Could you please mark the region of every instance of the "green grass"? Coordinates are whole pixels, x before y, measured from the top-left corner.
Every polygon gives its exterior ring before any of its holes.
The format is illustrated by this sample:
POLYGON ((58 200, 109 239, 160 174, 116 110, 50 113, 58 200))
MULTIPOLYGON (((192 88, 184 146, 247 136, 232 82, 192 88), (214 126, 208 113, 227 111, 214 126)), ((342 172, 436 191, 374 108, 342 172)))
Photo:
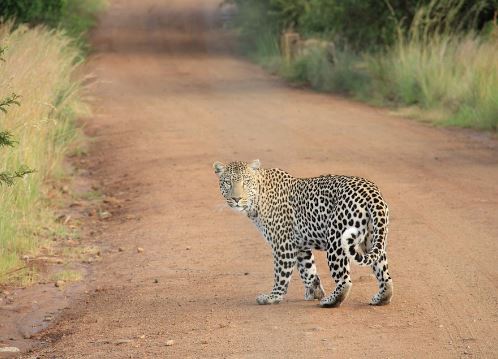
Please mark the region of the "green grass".
MULTIPOLYGON (((442 125, 446 125, 496 131, 498 126, 498 24, 489 23, 479 35, 463 28, 472 23, 486 2, 477 1, 466 10, 466 15, 461 15, 466 0, 432 0, 418 8, 409 27, 398 24, 398 35, 394 45, 371 52, 354 53, 347 50, 337 51, 335 64, 330 63, 324 50, 318 48, 308 52, 289 63, 283 60, 279 50, 277 32, 269 27, 251 28, 252 41, 244 42, 251 45, 250 57, 267 69, 294 83, 308 85, 317 90, 345 94, 372 104, 402 108, 410 108, 410 113, 415 117, 442 125)), ((251 20, 258 17, 249 12, 251 20)))
POLYGON ((103 198, 103 194, 98 190, 90 190, 81 194, 80 197, 85 200, 92 201, 98 201, 102 199, 103 198))
POLYGON ((5 61, 0 62, 0 99, 14 92, 20 95, 20 106, 11 107, 6 115, 1 115, 2 127, 12 132, 18 143, 14 148, 0 150, 0 172, 26 164, 37 171, 16 182, 13 187, 0 187, 0 269, 0 282, 6 282, 18 277, 19 270, 13 278, 12 273, 23 266, 22 255, 36 253, 37 249, 49 235, 50 230, 56 226, 47 196, 48 188, 46 184, 53 174, 62 171, 61 166, 64 157, 78 133, 75 124, 76 117, 87 110, 81 100, 80 86, 74 75, 79 64, 80 52, 74 45, 72 40, 59 31, 46 29, 41 27, 29 28, 20 25, 13 32, 10 24, 2 24, 0 28, 0 44, 7 47, 4 57, 5 61))
POLYGON ((261 31, 261 33, 254 40, 250 46, 246 47, 242 47, 242 51, 252 60, 263 66, 267 70, 273 73, 279 72, 283 65, 283 60, 281 56, 278 37, 271 30, 261 31))
POLYGON ((367 63, 369 75, 372 80, 371 89, 387 102, 403 105, 416 105, 423 110, 431 111, 438 110, 445 115, 437 122, 443 124, 489 130, 496 130, 498 126, 498 60, 498 42, 494 40, 482 40, 471 34, 462 36, 446 35, 436 35, 424 43, 415 39, 400 43, 385 53, 370 57, 367 63))
POLYGON ((80 281, 81 280, 83 276, 81 272, 73 270, 68 269, 64 269, 64 270, 58 272, 54 274, 49 279, 55 282, 59 281, 70 282, 80 281))
POLYGON ((328 62, 325 51, 317 49, 287 64, 281 57, 276 39, 270 34, 262 34, 256 43, 256 49, 251 56, 265 68, 280 75, 293 83, 309 85, 316 90, 340 93, 377 105, 400 107, 410 106, 418 109, 416 117, 442 125, 446 125, 496 131, 498 127, 498 60, 498 36, 480 37, 474 34, 462 35, 448 33, 433 35, 423 40, 418 37, 400 38, 395 46, 378 53, 355 54, 345 51, 338 51, 335 64, 328 62))
POLYGON ((69 0, 64 8, 63 15, 60 21, 59 27, 64 30, 67 35, 75 40, 77 44, 84 52, 88 52, 89 48, 89 45, 86 38, 86 32, 96 23, 96 14, 103 10, 106 5, 106 0, 69 0))
POLYGON ((0 14, 4 21, 14 21, 16 26, 20 24, 30 24, 31 26, 44 25, 53 29, 57 29, 63 32, 74 40, 77 45, 85 52, 88 50, 88 44, 85 38, 86 33, 89 28, 93 26, 96 20, 96 14, 104 8, 105 4, 105 0, 3 0, 0 3, 0 14))

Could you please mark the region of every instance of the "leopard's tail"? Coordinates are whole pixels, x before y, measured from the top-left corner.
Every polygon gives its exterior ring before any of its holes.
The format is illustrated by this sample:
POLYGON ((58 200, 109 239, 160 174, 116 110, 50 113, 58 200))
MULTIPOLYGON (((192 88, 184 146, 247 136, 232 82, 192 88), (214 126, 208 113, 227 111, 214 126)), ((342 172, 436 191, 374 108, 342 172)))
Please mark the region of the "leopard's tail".
POLYGON ((373 220, 373 242, 368 252, 364 253, 358 246, 365 241, 365 234, 357 228, 353 227, 348 228, 342 235, 341 240, 343 249, 351 261, 361 266, 369 266, 378 261, 385 250, 385 241, 387 234, 387 223, 384 219, 380 220, 374 217, 373 220))

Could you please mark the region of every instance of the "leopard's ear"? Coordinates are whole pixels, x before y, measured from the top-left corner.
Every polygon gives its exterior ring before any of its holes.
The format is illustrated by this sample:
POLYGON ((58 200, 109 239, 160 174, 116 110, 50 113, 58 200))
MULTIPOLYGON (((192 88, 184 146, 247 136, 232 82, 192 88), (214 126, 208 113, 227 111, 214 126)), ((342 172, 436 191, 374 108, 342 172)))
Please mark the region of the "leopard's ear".
POLYGON ((216 175, 217 173, 218 177, 224 172, 225 168, 224 164, 218 161, 217 161, 213 163, 213 169, 216 175))
POLYGON ((261 167, 261 163, 259 159, 256 159, 252 161, 249 165, 249 167, 255 170, 259 169, 261 167))

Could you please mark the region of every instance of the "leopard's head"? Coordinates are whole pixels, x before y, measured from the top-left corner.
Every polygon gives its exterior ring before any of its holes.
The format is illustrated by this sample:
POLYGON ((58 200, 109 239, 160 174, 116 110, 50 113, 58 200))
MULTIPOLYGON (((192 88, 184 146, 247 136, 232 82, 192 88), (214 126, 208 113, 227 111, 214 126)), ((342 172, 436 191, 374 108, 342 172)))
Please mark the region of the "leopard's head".
POLYGON ((253 209, 257 199, 258 189, 258 176, 260 168, 260 160, 255 160, 250 163, 242 162, 231 162, 226 165, 220 162, 215 162, 213 165, 214 172, 219 177, 220 191, 230 207, 238 211, 243 211, 248 212, 253 209))

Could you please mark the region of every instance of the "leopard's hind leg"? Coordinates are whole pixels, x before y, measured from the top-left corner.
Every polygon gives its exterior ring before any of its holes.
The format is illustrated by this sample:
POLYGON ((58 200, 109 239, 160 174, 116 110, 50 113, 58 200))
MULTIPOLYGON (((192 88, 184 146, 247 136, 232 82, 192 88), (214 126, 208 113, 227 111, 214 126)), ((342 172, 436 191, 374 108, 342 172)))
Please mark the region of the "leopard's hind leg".
POLYGON ((393 295, 393 283, 388 271, 388 265, 386 253, 385 252, 380 256, 379 260, 373 263, 372 268, 378 282, 379 288, 379 292, 374 295, 370 303, 372 305, 382 305, 389 304, 393 295))
POLYGON ((305 287, 305 292, 304 299, 307 300, 322 299, 324 295, 324 291, 322 286, 316 269, 315 262, 313 254, 311 250, 303 250, 298 252, 297 259, 297 264, 300 276, 305 287))
POLYGON ((350 265, 349 260, 340 244, 340 239, 336 238, 327 251, 327 259, 330 271, 336 285, 334 292, 320 301, 320 307, 338 307, 347 297, 352 286, 350 275, 350 265))

